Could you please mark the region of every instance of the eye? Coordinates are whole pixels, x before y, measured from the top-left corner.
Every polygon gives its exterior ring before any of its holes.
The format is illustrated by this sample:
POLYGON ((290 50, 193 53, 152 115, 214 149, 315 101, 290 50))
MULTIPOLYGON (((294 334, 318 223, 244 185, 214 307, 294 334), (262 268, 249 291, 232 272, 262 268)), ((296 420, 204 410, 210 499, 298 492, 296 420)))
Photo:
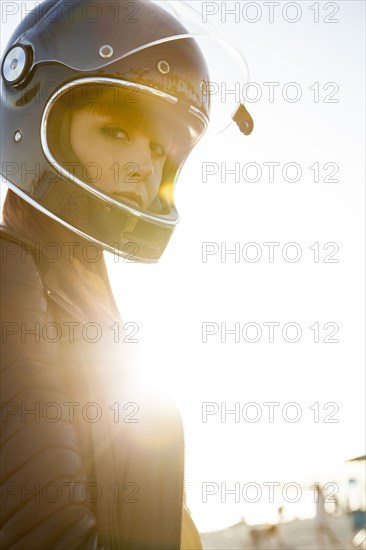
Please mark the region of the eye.
POLYGON ((129 139, 129 136, 127 132, 121 128, 116 126, 109 126, 101 128, 101 131, 106 135, 113 138, 118 139, 129 139))
POLYGON ((164 157, 167 154, 165 149, 164 148, 164 147, 157 143, 153 142, 150 145, 150 147, 153 153, 160 157, 164 157))

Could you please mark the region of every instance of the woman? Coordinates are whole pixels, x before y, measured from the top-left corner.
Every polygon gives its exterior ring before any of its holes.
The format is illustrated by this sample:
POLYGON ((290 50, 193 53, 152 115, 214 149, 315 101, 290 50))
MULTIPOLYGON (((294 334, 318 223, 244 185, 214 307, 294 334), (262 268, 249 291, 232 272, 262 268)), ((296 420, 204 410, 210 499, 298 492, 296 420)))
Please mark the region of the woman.
MULTIPOLYGON (((3 494, 1 548, 159 549, 202 548, 199 535, 184 504, 184 451, 182 425, 176 408, 166 399, 152 394, 130 358, 132 335, 126 332, 112 294, 101 250, 106 250, 136 261, 157 262, 167 244, 178 219, 173 199, 175 181, 185 158, 206 130, 209 116, 208 73, 203 55, 185 27, 154 2, 134 2, 139 17, 132 17, 130 1, 117 3, 127 10, 117 15, 112 2, 48 0, 31 12, 12 35, 1 66, 5 93, 2 105, 2 118, 6 134, 3 147, 8 193, 3 211, 2 244, 2 318, 3 322, 2 397, 4 416, 2 443, 2 472, 3 494), (94 20, 87 7, 99 8, 94 20)), ((251 122, 242 106, 236 119, 240 127, 250 131, 251 122)))

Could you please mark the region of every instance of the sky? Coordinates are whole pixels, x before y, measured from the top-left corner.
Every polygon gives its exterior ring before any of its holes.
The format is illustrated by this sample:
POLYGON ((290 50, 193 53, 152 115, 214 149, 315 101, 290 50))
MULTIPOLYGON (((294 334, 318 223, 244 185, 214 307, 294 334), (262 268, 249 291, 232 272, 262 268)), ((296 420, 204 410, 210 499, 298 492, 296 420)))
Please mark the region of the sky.
MULTIPOLYGON (((219 134, 206 134, 191 153, 181 172, 175 196, 181 220, 162 259, 155 266, 131 263, 106 255, 112 285, 124 320, 139 324, 138 356, 157 388, 169 388, 180 406, 185 428, 187 501, 198 528, 203 531, 231 525, 243 515, 251 522, 272 521, 277 505, 284 504, 287 518, 315 513, 311 485, 336 483, 338 493, 343 499, 348 490, 348 479, 363 477, 359 467, 344 461, 364 453, 364 248, 364 183, 365 3, 353 0, 333 2, 192 2, 204 32, 213 32, 212 25, 240 51, 249 65, 250 85, 237 80, 240 94, 254 120, 253 134, 244 137, 234 125, 219 134), (282 488, 291 482, 302 488, 301 498, 294 504, 282 488), (247 483, 255 483, 263 493, 257 502, 242 493, 247 483), (266 487, 271 481, 281 490, 270 503, 266 487), (224 489, 240 488, 239 502, 224 489)), ((230 72, 227 58, 212 46, 211 52, 221 93, 230 72)), ((6 2, 2 2, 2 49, 28 2, 18 2, 19 11, 4 21, 6 2)), ((218 115, 227 111, 227 96, 218 94, 218 115)))

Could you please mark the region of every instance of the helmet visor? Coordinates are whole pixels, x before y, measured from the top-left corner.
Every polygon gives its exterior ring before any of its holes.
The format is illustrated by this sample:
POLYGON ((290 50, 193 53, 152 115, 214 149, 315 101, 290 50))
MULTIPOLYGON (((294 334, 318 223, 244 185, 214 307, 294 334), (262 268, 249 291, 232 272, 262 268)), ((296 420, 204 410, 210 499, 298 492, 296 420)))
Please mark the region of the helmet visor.
POLYGON ((123 79, 134 81, 142 76, 140 83, 150 82, 155 87, 160 87, 159 78, 163 77, 166 90, 179 93, 179 86, 185 83, 190 87, 192 104, 211 114, 209 132, 220 132, 232 123, 232 119, 243 99, 244 86, 250 81, 247 64, 240 50, 217 31, 204 17, 183 1, 153 0, 138 0, 134 2, 101 2, 72 0, 64 3, 56 2, 51 10, 44 14, 40 5, 36 23, 19 39, 20 43, 32 46, 34 53, 34 64, 49 62, 60 63, 78 72, 120 74, 123 79), (52 26, 52 41, 45 42, 42 28, 52 26))

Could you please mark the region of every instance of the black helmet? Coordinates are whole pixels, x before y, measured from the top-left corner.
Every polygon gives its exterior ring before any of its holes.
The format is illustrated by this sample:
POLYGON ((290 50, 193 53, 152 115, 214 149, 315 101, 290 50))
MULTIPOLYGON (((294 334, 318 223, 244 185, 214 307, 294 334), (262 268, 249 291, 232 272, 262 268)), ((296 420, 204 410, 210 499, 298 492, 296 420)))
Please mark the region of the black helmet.
MULTIPOLYGON (((29 13, 13 34, 6 49, 2 64, 2 91, 1 114, 3 133, 3 179, 8 186, 35 207, 85 238, 95 241, 107 250, 151 263, 160 258, 178 221, 178 215, 174 203, 174 187, 180 170, 189 153, 207 129, 212 111, 213 89, 199 34, 186 28, 166 1, 141 0, 112 2, 108 0, 46 0, 29 13), (148 126, 161 135, 171 134, 170 146, 165 155, 158 187, 152 201, 141 201, 131 186, 141 180, 140 168, 133 158, 123 166, 130 178, 118 194, 105 189, 100 183, 104 176, 97 161, 85 164, 70 143, 72 114, 86 108, 103 114, 108 112, 131 121, 148 120, 148 126)), ((242 132, 248 135, 253 127, 252 120, 241 103, 232 115, 242 132)), ((122 182, 119 168, 113 172, 116 185, 122 182)))

